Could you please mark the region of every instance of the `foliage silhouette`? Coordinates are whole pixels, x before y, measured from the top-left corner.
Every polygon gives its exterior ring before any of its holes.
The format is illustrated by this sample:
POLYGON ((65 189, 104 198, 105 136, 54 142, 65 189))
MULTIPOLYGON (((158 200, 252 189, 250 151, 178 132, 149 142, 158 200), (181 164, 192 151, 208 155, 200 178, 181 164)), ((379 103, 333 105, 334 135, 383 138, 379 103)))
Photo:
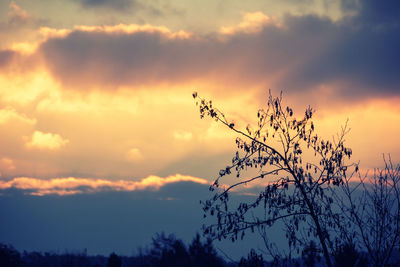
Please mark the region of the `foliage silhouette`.
POLYGON ((339 248, 335 251, 334 256, 335 265, 337 266, 346 267, 364 267, 368 266, 367 258, 362 255, 362 253, 358 252, 356 248, 354 243, 345 243, 339 248))
POLYGON ((270 91, 266 109, 260 109, 257 114, 258 123, 255 127, 248 126, 243 130, 236 126, 234 122, 228 120, 223 113, 213 106, 212 100, 208 101, 198 96, 196 92, 192 95, 200 109, 200 118, 208 116, 227 127, 240 136, 236 140, 237 150, 231 164, 220 170, 219 175, 209 190, 217 192, 212 198, 203 202, 204 215, 216 216, 216 223, 204 227, 204 234, 208 235, 213 238, 222 239, 230 238, 233 242, 244 236, 247 230, 254 231, 255 227, 262 233, 268 250, 272 253, 273 244, 269 243, 266 230, 277 221, 282 221, 286 226, 286 235, 290 249, 307 245, 312 238, 317 238, 326 263, 329 267, 333 266, 331 256, 336 244, 331 239, 329 233, 337 228, 334 220, 340 216, 332 208, 333 197, 326 188, 343 185, 343 177, 346 177, 350 166, 359 167, 354 164, 346 164, 346 160, 351 158, 352 150, 344 145, 344 137, 348 130, 346 125, 333 141, 326 141, 316 134, 312 118, 314 110, 308 106, 302 119, 296 119, 292 108, 282 106, 282 94, 278 97, 273 98, 270 91), (242 203, 237 207, 232 209, 229 205, 230 192, 238 186, 263 181, 269 183, 251 203, 242 203), (239 181, 226 187, 220 187, 222 177, 235 173, 239 181), (251 215, 260 205, 264 211, 264 217, 251 215), (252 169, 258 171, 255 175, 242 179, 244 173, 252 169))
POLYGON ((218 256, 216 251, 213 246, 211 239, 207 239, 206 243, 201 243, 200 236, 197 232, 196 237, 195 237, 189 247, 189 252, 191 260, 191 266, 196 267, 207 266, 211 267, 215 267, 224 266, 223 260, 218 256))
POLYGON ((256 250, 252 249, 249 254, 246 260, 243 256, 241 259, 238 265, 238 267, 264 267, 265 265, 262 255, 258 255, 255 251, 256 250))
POLYGON ((35 267, 52 266, 91 266, 95 267, 102 266, 112 267, 125 266, 145 267, 162 266, 185 266, 198 267, 202 266, 219 267, 230 266, 220 257, 219 257, 210 240, 203 242, 198 234, 196 236, 188 247, 181 240, 172 235, 167 236, 163 233, 156 235, 152 240, 151 248, 147 251, 136 256, 130 257, 119 256, 113 252, 108 257, 100 256, 87 256, 86 253, 78 253, 74 254, 70 253, 61 254, 32 252, 30 253, 24 252, 22 255, 11 246, 4 245, 0 243, 0 267, 29 266, 35 267))
POLYGON ((147 256, 142 253, 141 258, 141 263, 137 266, 189 266, 198 267, 202 266, 219 267, 226 266, 224 261, 217 254, 212 244, 211 240, 208 240, 203 243, 200 239, 200 235, 197 234, 187 249, 184 243, 180 239, 176 239, 174 235, 167 236, 163 233, 155 235, 156 237, 152 239, 152 248, 147 252, 147 256))
POLYGON ((16 250, 10 245, 0 244, 0 266, 7 267, 21 266, 21 262, 20 253, 16 250))
MULTIPOLYGON (((82 266, 89 267, 122 266, 131 267, 176 266, 183 266, 198 267, 202 266, 219 267, 236 267, 240 266, 253 267, 269 266, 273 267, 284 266, 304 266, 299 263, 307 263, 307 255, 302 259, 293 260, 276 258, 271 262, 265 261, 262 256, 257 254, 253 248, 245 259, 243 256, 239 262, 225 262, 216 252, 210 240, 202 242, 198 233, 189 246, 185 246, 182 240, 177 239, 172 235, 161 234, 154 237, 151 247, 147 251, 143 251, 138 255, 129 257, 125 256, 119 256, 114 253, 110 253, 109 257, 101 256, 88 256, 86 252, 80 253, 65 253, 63 254, 31 252, 29 253, 25 251, 21 254, 11 246, 0 244, 0 266, 18 266, 41 267, 50 266, 55 267, 74 266, 78 267, 82 266)), ((360 267, 369 266, 365 253, 359 253, 355 248, 353 244, 342 246, 333 256, 335 266, 355 266, 360 267), (355 261, 357 265, 352 265, 355 261)), ((393 264, 385 266, 399 266, 393 264)), ((307 247, 315 247, 313 244, 307 247)))
POLYGON ((303 249, 302 254, 303 259, 306 266, 309 267, 314 267, 315 263, 320 260, 320 257, 319 252, 314 241, 312 239, 309 244, 303 249))
POLYGON ((121 267, 122 265, 122 261, 121 257, 120 257, 113 252, 114 253, 111 253, 108 259, 107 266, 108 267, 121 267))

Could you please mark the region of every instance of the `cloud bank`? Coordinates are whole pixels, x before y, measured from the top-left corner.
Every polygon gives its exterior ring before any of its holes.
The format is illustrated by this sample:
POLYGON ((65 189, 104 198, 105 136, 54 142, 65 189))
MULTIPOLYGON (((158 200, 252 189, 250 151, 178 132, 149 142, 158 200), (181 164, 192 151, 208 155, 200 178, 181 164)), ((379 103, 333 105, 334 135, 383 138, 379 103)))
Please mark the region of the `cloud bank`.
MULTIPOLYGON (((177 174, 178 175, 170 176, 164 178, 156 176, 150 176, 139 181, 120 180, 116 181, 101 179, 77 178, 73 177, 63 178, 55 178, 47 180, 27 177, 18 177, 8 181, 4 181, 0 180, 0 190, 5 190, 14 189, 23 190, 29 194, 41 196, 48 195, 69 195, 85 193, 92 193, 104 191, 126 191, 149 190, 158 190, 166 185, 182 182, 190 182, 205 185, 210 183, 205 179, 177 174)), ((6 159, 2 159, 2 161, 7 161, 8 164, 10 160, 6 159)))
POLYGON ((145 87, 162 83, 173 84, 191 81, 208 80, 234 87, 261 85, 291 91, 318 90, 329 85, 335 91, 335 95, 343 94, 347 97, 391 96, 398 95, 400 82, 399 50, 400 42, 399 5, 393 2, 387 15, 388 9, 376 4, 372 1, 363 1, 360 9, 357 15, 345 17, 338 21, 312 15, 301 16, 287 15, 281 24, 271 23, 271 19, 261 12, 245 14, 243 22, 234 27, 223 28, 221 32, 206 36, 158 30, 154 27, 135 31, 122 31, 121 28, 138 28, 138 25, 122 25, 112 28, 77 28, 63 38, 51 38, 41 45, 40 50, 51 73, 67 86, 79 90, 90 88, 115 89, 120 86, 145 87))

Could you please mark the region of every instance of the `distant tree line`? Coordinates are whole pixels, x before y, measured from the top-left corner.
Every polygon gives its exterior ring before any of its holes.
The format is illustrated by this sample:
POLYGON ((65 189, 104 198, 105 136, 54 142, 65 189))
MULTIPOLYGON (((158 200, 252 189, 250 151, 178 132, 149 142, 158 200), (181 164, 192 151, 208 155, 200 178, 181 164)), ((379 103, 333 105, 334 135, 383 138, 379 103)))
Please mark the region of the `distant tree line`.
MULTIPOLYGON (((78 267, 82 266, 93 267, 126 267, 130 266, 141 267, 146 267, 157 266, 161 267, 174 266, 183 266, 198 267, 205 266, 214 267, 237 266, 265 266, 263 265, 249 265, 248 263, 253 261, 254 251, 250 254, 249 258, 244 258, 238 263, 228 263, 217 253, 210 239, 203 242, 198 233, 188 247, 181 239, 177 239, 174 235, 166 235, 163 233, 155 236, 152 240, 150 248, 140 250, 137 256, 120 256, 113 252, 108 257, 100 255, 96 256, 88 256, 86 252, 70 253, 69 252, 61 254, 46 252, 27 252, 25 251, 21 253, 11 245, 0 244, 0 267, 17 267, 21 266, 38 267, 78 267)), ((261 261, 263 263, 262 257, 257 256, 261 261)))
MULTIPOLYGON (((25 252, 21 253, 11 245, 0 244, 0 266, 3 267, 79 267, 83 266, 88 267, 167 267, 171 266, 182 267, 241 267, 292 266, 299 267, 303 266, 310 267, 323 265, 323 260, 319 254, 314 240, 304 248, 300 258, 295 259, 287 258, 276 258, 271 261, 266 261, 261 254, 251 249, 247 257, 243 257, 238 261, 234 261, 225 259, 218 254, 210 239, 202 241, 198 233, 188 247, 181 239, 177 239, 173 234, 167 236, 163 233, 155 236, 152 240, 150 248, 139 250, 138 254, 134 256, 120 256, 113 252, 108 257, 101 255, 93 256, 87 255, 86 251, 74 253, 68 252, 61 254, 46 252, 25 252)), ((357 251, 354 245, 345 245, 339 249, 333 257, 336 266, 347 267, 360 266, 358 267, 367 266, 367 254, 357 251)))

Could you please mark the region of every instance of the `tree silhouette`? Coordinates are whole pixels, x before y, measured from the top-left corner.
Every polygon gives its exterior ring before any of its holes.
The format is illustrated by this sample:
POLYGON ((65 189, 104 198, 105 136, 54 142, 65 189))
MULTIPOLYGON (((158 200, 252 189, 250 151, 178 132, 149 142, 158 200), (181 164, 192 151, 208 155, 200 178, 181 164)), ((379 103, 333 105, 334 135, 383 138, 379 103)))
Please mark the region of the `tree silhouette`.
POLYGON ((315 243, 312 239, 309 244, 304 248, 302 252, 302 256, 306 266, 309 267, 314 267, 315 263, 320 259, 319 253, 315 243))
MULTIPOLYGON (((266 109, 260 109, 257 114, 258 121, 255 127, 247 126, 245 130, 238 128, 234 122, 228 120, 223 113, 213 106, 212 101, 208 101, 198 96, 196 91, 193 96, 199 108, 201 118, 208 116, 227 127, 240 136, 236 139, 237 151, 232 160, 232 164, 220 170, 218 177, 209 189, 216 192, 213 197, 203 202, 203 209, 206 215, 216 216, 217 222, 204 227, 204 234, 220 239, 229 238, 233 241, 243 237, 247 230, 256 228, 265 233, 266 228, 273 225, 277 221, 283 221, 286 226, 286 234, 290 248, 298 248, 309 243, 309 239, 317 238, 326 262, 328 266, 333 266, 330 255, 334 248, 334 243, 330 237, 330 228, 335 228, 334 218, 339 216, 331 207, 333 200, 328 188, 342 185, 348 169, 351 165, 346 165, 345 160, 351 157, 353 151, 344 145, 344 137, 347 132, 346 125, 333 141, 327 141, 318 136, 315 132, 315 128, 312 118, 314 111, 308 106, 302 119, 296 119, 292 108, 282 106, 282 96, 273 98, 270 91, 266 109), (229 197, 232 190, 242 185, 256 182, 263 181, 268 184, 252 202, 246 203, 242 202, 239 206, 232 209, 229 205, 229 197), (226 187, 220 186, 222 177, 235 173, 239 181, 226 187), (250 215, 260 207, 264 210, 263 217, 250 215), (257 171, 255 175, 243 178, 243 174, 252 169, 257 171)), ((266 243, 267 249, 270 244, 266 243)))
POLYGON ((107 266, 108 267, 121 267, 122 265, 122 261, 121 257, 120 257, 114 253, 111 253, 108 259, 107 266))
POLYGON ((195 267, 207 266, 212 267, 219 267, 224 266, 224 262, 217 254, 212 244, 212 240, 209 239, 204 243, 201 242, 199 233, 195 235, 197 236, 193 240, 189 247, 189 251, 192 265, 190 266, 195 267))
POLYGON ((337 266, 346 267, 364 267, 368 266, 367 261, 367 260, 362 254, 358 252, 354 243, 345 243, 336 250, 333 256, 334 256, 335 265, 337 266))
POLYGON ((358 172, 358 182, 352 177, 345 178, 345 186, 342 187, 344 195, 335 194, 335 202, 339 203, 342 212, 346 217, 346 224, 340 223, 343 227, 340 232, 341 237, 351 243, 355 243, 365 251, 367 252, 370 262, 375 266, 389 266, 392 256, 395 251, 400 249, 400 165, 394 166, 390 158, 386 161, 384 157, 385 168, 381 169, 376 169, 371 177, 367 174, 363 176, 358 172))
POLYGON ((258 255, 253 248, 251 250, 246 260, 243 256, 239 262, 238 267, 263 267, 265 266, 264 261, 262 255, 258 255))
POLYGON ((9 267, 21 266, 21 262, 20 253, 12 246, 7 245, 3 244, 0 244, 0 266, 9 267))
POLYGON ((150 250, 150 255, 152 259, 152 266, 188 266, 190 261, 189 255, 184 244, 180 239, 176 239, 174 235, 170 235, 167 237, 163 232, 160 236, 158 233, 154 239, 153 237, 153 242, 151 252, 150 250))
POLYGON ((142 257, 142 263, 138 266, 193 266, 191 267, 201 266, 220 267, 225 266, 225 262, 218 256, 214 248, 210 239, 208 239, 204 244, 200 239, 200 235, 197 234, 189 246, 188 250, 181 239, 176 239, 174 235, 167 236, 163 233, 160 234, 157 234, 155 238, 153 238, 152 247, 148 253, 149 257, 142 257))

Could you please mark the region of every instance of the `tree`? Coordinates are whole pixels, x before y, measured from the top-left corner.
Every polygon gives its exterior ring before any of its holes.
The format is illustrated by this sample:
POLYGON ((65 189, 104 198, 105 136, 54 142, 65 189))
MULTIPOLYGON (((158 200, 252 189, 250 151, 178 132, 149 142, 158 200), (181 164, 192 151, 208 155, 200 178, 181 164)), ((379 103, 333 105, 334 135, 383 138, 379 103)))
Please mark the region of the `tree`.
POLYGON ((163 232, 162 234, 157 234, 155 238, 153 238, 152 247, 146 254, 141 254, 139 257, 139 262, 135 265, 142 266, 193 266, 191 267, 201 266, 220 267, 225 266, 225 262, 218 256, 214 248, 210 239, 209 239, 203 243, 198 233, 188 248, 188 250, 182 240, 178 239, 173 235, 166 236, 163 232))
MULTIPOLYGON (((309 244, 303 249, 302 253, 302 257, 307 267, 314 267, 315 264, 318 260, 319 262, 319 253, 315 243, 312 239, 309 244)), ((341 266, 340 264, 339 266, 341 266)))
POLYGON ((384 169, 376 169, 372 175, 367 174, 363 176, 357 171, 358 181, 351 176, 344 179, 346 183, 341 187, 343 194, 335 194, 335 202, 339 204, 342 212, 346 217, 346 226, 340 231, 341 238, 345 239, 349 242, 355 242, 362 250, 367 252, 369 260, 373 266, 390 266, 394 251, 400 249, 400 165, 394 166, 391 159, 387 160, 384 158, 384 169))
POLYGON ((191 262, 191 266, 194 267, 208 266, 209 267, 220 267, 224 266, 224 262, 217 254, 212 244, 212 240, 207 238, 207 241, 203 243, 201 242, 199 233, 196 236, 193 240, 189 247, 189 251, 191 262))
POLYGON ((202 202, 205 215, 216 216, 217 222, 204 227, 204 234, 220 239, 230 238, 233 242, 243 237, 247 230, 257 228, 263 231, 278 221, 283 221, 286 226, 286 234, 290 248, 298 248, 309 243, 309 238, 317 238, 326 263, 329 267, 333 265, 330 255, 334 248, 334 243, 330 237, 331 228, 335 228, 334 218, 340 216, 332 210, 331 205, 333 201, 332 196, 326 188, 343 185, 343 177, 346 177, 348 168, 355 165, 346 165, 345 160, 350 159, 353 151, 344 145, 344 137, 347 132, 346 125, 333 141, 327 141, 318 136, 315 132, 315 128, 312 118, 314 110, 308 106, 302 119, 296 119, 292 108, 282 106, 282 96, 273 98, 270 91, 266 109, 260 109, 257 114, 257 124, 254 128, 248 125, 244 131, 227 119, 223 113, 213 106, 212 101, 208 101, 198 96, 196 91, 193 95, 199 108, 201 118, 208 116, 227 127, 240 136, 236 139, 237 151, 232 160, 232 164, 220 170, 218 177, 210 188, 215 194, 212 198, 202 202), (232 209, 229 204, 229 197, 232 190, 242 185, 256 182, 263 181, 268 183, 255 199, 248 203, 243 203, 232 209), (235 173, 239 181, 226 187, 220 186, 222 177, 235 173), (261 206, 264 211, 264 217, 250 215, 261 206), (257 170, 256 174, 249 177, 243 178, 243 174, 250 170, 257 170))
POLYGON ((122 261, 121 257, 120 257, 116 254, 115 253, 111 253, 108 259, 107 263, 107 267, 121 267, 122 265, 122 261))
POLYGON ((253 248, 251 250, 246 260, 243 256, 239 262, 238 267, 263 267, 265 266, 264 261, 262 255, 258 255, 253 248))
POLYGON ((20 254, 13 246, 0 243, 0 266, 9 267, 13 267, 22 265, 21 263, 21 259, 20 254))
POLYGON ((344 244, 337 249, 334 253, 333 257, 334 257, 335 264, 336 266, 347 267, 364 267, 368 266, 367 263, 367 259, 361 254, 363 253, 358 252, 354 243, 348 243, 344 244))
POLYGON ((152 259, 152 266, 190 266, 190 258, 184 243, 180 240, 176 239, 174 235, 170 235, 167 237, 163 232, 160 236, 158 233, 154 239, 153 237, 153 246, 150 252, 150 255, 152 259))

